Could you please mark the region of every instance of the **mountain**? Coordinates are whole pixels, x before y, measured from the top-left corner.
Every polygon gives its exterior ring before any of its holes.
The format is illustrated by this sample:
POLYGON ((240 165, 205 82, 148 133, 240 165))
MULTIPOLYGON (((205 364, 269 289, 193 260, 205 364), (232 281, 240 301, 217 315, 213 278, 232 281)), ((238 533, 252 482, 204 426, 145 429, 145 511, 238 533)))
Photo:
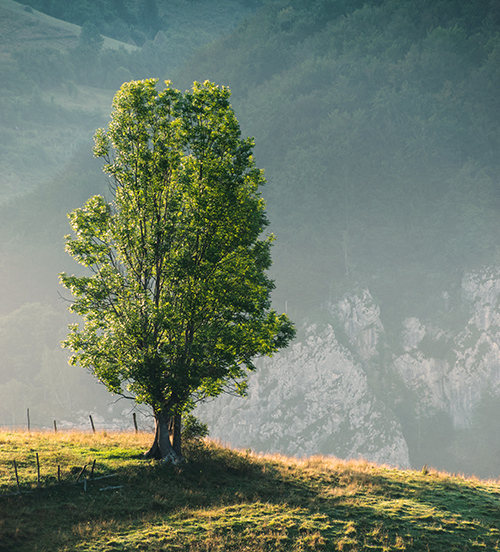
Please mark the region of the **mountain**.
POLYGON ((497 3, 446 1, 301 2, 295 1, 271 3, 231 35, 202 52, 180 71, 181 86, 207 78, 229 86, 245 133, 256 137, 256 162, 266 169, 268 212, 278 245, 275 252, 277 282, 276 304, 299 317, 310 314, 331 297, 338 297, 351 288, 368 286, 384 312, 398 323, 406 307, 409 312, 431 310, 436 296, 451 280, 459 286, 463 271, 498 261, 499 209, 498 197, 500 107, 498 97, 500 44, 498 39, 500 14, 497 3))
MULTIPOLYGON (((81 26, 59 19, 33 9, 30 5, 21 4, 12 0, 0 0, 1 30, 2 53, 4 57, 16 51, 25 51, 28 44, 41 44, 45 47, 49 46, 64 51, 77 45, 80 37, 81 26)), ((103 37, 103 44, 106 49, 118 49, 123 48, 129 51, 134 51, 138 47, 107 37, 103 37)))
MULTIPOLYGON (((0 0, 0 42, 1 46, 0 69, 0 204, 34 189, 44 181, 48 181, 69 162, 71 158, 82 145, 89 140, 95 127, 104 124, 105 116, 110 108, 113 91, 84 86, 77 86, 74 81, 74 72, 69 62, 70 54, 79 48, 80 27, 48 16, 11 0, 0 0)), ((106 49, 131 51, 137 48, 106 38, 103 42, 106 49)))
POLYGON ((90 139, 95 129, 107 123, 113 94, 124 81, 153 77, 164 79, 195 50, 213 41, 253 10, 244 1, 218 0, 189 3, 180 0, 161 2, 153 33, 150 20, 142 18, 145 6, 128 7, 121 2, 127 16, 116 2, 60 2, 32 1, 25 5, 9 0, 0 0, 0 204, 23 194, 52 179, 90 139), (113 33, 119 40, 105 36, 107 32, 113 33), (68 18, 63 21, 50 15, 68 18))
POLYGON ((499 122, 500 12, 495 2, 398 2, 279 2, 270 4, 231 35, 193 58, 179 73, 182 83, 209 77, 230 87, 245 133, 256 136, 256 162, 266 168, 268 212, 276 238, 274 274, 277 282, 275 304, 305 325, 300 345, 262 364, 261 371, 251 375, 248 401, 226 398, 198 410, 217 437, 244 446, 245 441, 258 450, 283 450, 295 454, 311 454, 318 450, 349 457, 359 456, 417 466, 425 463, 494 477, 499 473, 495 460, 500 450, 492 424, 498 410, 498 334, 494 322, 477 322, 498 318, 499 306, 494 293, 499 281, 499 122), (476 299, 471 300, 470 283, 477 282, 476 299))
POLYGON ((497 477, 500 446, 498 435, 498 418, 500 408, 500 269, 491 269, 465 274, 458 294, 462 300, 452 301, 452 291, 444 290, 441 297, 440 314, 423 321, 416 317, 408 317, 402 321, 397 343, 390 343, 382 321, 382 311, 367 289, 345 294, 340 301, 325 305, 324 322, 320 324, 306 324, 297 343, 289 349, 259 363, 258 371, 250 375, 248 397, 244 400, 228 396, 198 407, 197 415, 210 426, 213 437, 240 447, 249 446, 256 451, 283 452, 301 457, 321 453, 346 458, 362 458, 401 467, 431 465, 438 468, 485 477, 497 477))

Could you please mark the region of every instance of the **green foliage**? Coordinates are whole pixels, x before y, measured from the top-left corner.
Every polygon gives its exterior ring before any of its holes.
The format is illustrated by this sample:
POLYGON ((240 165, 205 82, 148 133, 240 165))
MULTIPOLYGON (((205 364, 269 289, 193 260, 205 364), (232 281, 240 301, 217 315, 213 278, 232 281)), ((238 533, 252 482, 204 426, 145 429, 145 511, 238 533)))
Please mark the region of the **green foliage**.
POLYGON ((182 435, 185 440, 196 440, 201 439, 209 435, 209 430, 207 424, 202 422, 192 414, 188 414, 183 418, 182 425, 182 435))
POLYGON ((80 36, 80 45, 84 47, 88 47, 94 49, 98 52, 102 47, 104 41, 103 37, 99 34, 99 29, 92 23, 88 21, 83 24, 81 29, 80 36))
POLYGON ((267 223, 259 188, 264 182, 262 172, 255 167, 251 153, 253 141, 240 138, 240 129, 229 102, 230 91, 207 82, 194 85, 192 91, 182 94, 168 85, 162 92, 156 92, 156 80, 126 82, 114 98, 110 128, 96 131, 94 154, 107 160, 103 170, 113 178, 113 203, 107 203, 102 196, 95 196, 69 215, 75 237, 67 237, 66 249, 73 258, 93 273, 88 276, 61 275, 61 282, 75 297, 70 310, 83 317, 83 327, 74 324, 64 345, 74 351, 71 363, 87 368, 113 393, 131 392, 137 401, 151 405, 155 413, 179 414, 191 405, 192 400, 221 394, 229 383, 243 395, 245 369, 254 370, 253 357, 273 354, 293 337, 294 330, 289 318, 270 309, 270 293, 274 286, 265 273, 271 264, 270 251, 272 237, 259 238, 267 223))

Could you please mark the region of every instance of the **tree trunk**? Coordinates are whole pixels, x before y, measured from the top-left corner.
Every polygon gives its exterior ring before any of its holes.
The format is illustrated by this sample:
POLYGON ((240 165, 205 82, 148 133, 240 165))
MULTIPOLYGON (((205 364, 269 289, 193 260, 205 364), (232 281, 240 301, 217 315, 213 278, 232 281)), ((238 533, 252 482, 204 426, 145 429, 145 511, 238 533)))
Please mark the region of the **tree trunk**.
POLYGON ((172 446, 174 451, 179 457, 183 458, 181 447, 181 415, 177 414, 172 419, 172 446))
POLYGON ((154 410, 155 426, 155 437, 152 445, 148 452, 145 453, 145 458, 162 460, 164 462, 180 463, 184 460, 181 451, 181 442, 180 429, 181 415, 173 417, 164 412, 154 410), (176 446, 173 446, 170 437, 170 430, 172 430, 172 440, 176 446))
POLYGON ((159 460, 161 459, 161 455, 159 447, 158 439, 159 433, 159 428, 155 415, 155 435, 153 443, 151 447, 143 456, 147 459, 155 459, 159 460))

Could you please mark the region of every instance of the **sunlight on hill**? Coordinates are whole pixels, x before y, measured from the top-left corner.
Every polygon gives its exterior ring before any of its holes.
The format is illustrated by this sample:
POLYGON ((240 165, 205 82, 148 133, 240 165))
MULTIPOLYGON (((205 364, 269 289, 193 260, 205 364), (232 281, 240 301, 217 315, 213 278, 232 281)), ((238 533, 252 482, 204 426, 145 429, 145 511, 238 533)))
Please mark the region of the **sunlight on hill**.
MULTIPOLYGON (((80 34, 81 27, 49 16, 11 0, 0 0, 0 46, 3 57, 8 53, 34 45, 38 42, 43 42, 44 46, 49 46, 63 50, 77 45, 80 34)), ((136 46, 126 44, 110 38, 105 38, 103 47, 114 49, 122 47, 129 51, 138 50, 136 46)))
POLYGON ((399 470, 358 460, 344 461, 329 457, 296 458, 231 450, 208 440, 191 442, 186 449, 187 463, 175 466, 142 459, 141 454, 153 434, 113 433, 51 433, 0 432, 0 543, 17 552, 37 550, 96 550, 183 550, 192 552, 227 550, 237 552, 351 550, 407 551, 416 550, 500 550, 498 522, 500 488, 498 483, 463 478, 433 471, 399 470), (36 453, 39 459, 40 477, 38 482, 36 453), (15 459, 19 486, 14 474, 15 459), (57 483, 58 465, 61 483, 57 483))

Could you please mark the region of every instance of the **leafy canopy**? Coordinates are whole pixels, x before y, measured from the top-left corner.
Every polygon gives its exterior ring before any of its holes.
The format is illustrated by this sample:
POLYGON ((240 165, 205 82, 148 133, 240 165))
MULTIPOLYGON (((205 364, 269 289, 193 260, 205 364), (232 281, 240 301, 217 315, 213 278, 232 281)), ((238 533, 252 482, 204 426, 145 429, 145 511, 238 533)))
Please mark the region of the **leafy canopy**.
POLYGON ((183 94, 166 83, 164 91, 157 92, 155 79, 125 83, 115 96, 109 129, 96 131, 94 154, 105 159, 104 171, 112 177, 112 202, 96 195, 69 215, 74 237, 66 236, 66 250, 92 274, 83 276, 60 274, 61 282, 75 296, 70 310, 83 318, 83 324, 72 325, 64 346, 74 351, 71 362, 89 369, 113 393, 132 393, 138 402, 149 404, 155 410, 178 414, 199 398, 218 395, 232 383, 238 393, 244 394, 246 368, 254 370, 253 359, 260 355, 271 355, 290 341, 295 333, 290 319, 270 309, 270 294, 275 284, 265 274, 271 263, 270 249, 273 236, 259 238, 267 223, 263 201, 257 189, 264 183, 263 172, 254 166, 251 138, 241 139, 239 126, 229 102, 230 90, 207 82, 194 84, 192 90, 183 94))

